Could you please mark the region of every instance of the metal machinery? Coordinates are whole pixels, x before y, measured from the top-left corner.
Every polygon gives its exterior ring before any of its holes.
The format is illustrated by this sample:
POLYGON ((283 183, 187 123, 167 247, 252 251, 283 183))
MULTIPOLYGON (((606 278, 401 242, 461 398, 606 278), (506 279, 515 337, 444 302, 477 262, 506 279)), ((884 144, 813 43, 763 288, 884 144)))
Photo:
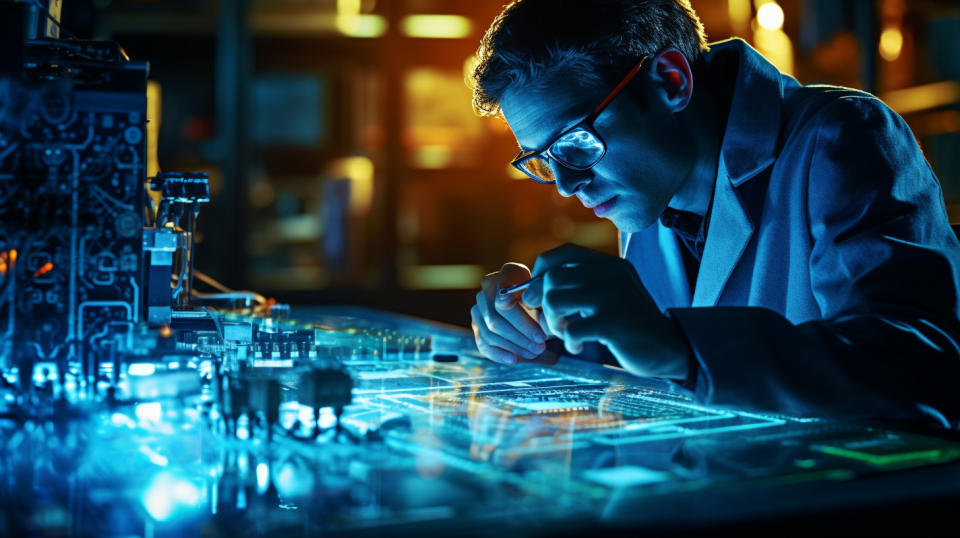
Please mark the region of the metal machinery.
POLYGON ((376 533, 550 534, 623 529, 695 530, 707 525, 895 503, 915 497, 956 500, 960 444, 941 437, 821 420, 702 407, 674 384, 633 378, 617 370, 563 358, 557 365, 499 366, 480 359, 466 330, 354 308, 287 309, 247 293, 201 293, 193 288, 192 234, 200 206, 210 199, 205 175, 168 173, 145 177, 146 63, 131 61, 115 43, 56 39, 55 15, 35 2, 0 2, 0 261, 0 535, 141 536, 376 533), (160 195, 154 206, 147 189, 160 195))

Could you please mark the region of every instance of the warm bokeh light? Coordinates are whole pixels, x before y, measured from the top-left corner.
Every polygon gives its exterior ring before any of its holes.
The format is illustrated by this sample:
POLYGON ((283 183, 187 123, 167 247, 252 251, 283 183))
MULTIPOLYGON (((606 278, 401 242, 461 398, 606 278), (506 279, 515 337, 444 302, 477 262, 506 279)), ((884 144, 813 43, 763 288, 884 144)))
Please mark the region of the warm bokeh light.
POLYGON ((358 214, 366 214, 371 208, 373 197, 373 186, 375 169, 373 161, 365 156, 353 156, 332 160, 326 169, 329 176, 350 181, 349 202, 350 212, 358 214))
POLYGON ((353 16, 360 15, 362 4, 361 0, 336 0, 337 12, 340 15, 353 16))
POLYGON ((902 115, 933 109, 955 103, 960 101, 960 82, 954 81, 944 81, 886 92, 881 95, 882 100, 895 111, 902 115))
POLYGON ((879 53, 883 59, 889 62, 893 62, 899 58, 903 47, 903 35, 899 27, 887 27, 882 31, 879 42, 879 53))
MULTIPOLYGON (((254 47, 244 51, 216 50, 219 30, 213 9, 187 8, 211 3, 161 0, 146 10, 136 2, 115 2, 103 10, 105 35, 116 34, 134 58, 150 59, 152 81, 148 90, 148 169, 207 171, 215 200, 234 200, 199 220, 197 261, 201 269, 246 288, 288 294, 281 301, 321 302, 346 290, 378 291, 373 306, 396 305, 408 290, 444 290, 438 303, 411 303, 409 312, 462 324, 463 312, 453 299, 478 286, 478 275, 511 260, 531 264, 540 253, 568 241, 615 253, 617 246, 616 228, 580 205, 535 182, 507 163, 518 153, 517 142, 504 118, 478 118, 471 106, 471 81, 479 38, 508 0, 453 2, 446 0, 255 0, 237 29, 246 29, 254 47), (216 120, 236 88, 209 66, 229 66, 235 60, 243 61, 249 103, 242 126, 247 150, 221 156, 218 130, 231 124, 216 120), (243 237, 231 244, 221 222, 245 218, 243 237), (156 47, 157 35, 187 32, 178 47, 156 47)), ((923 141, 936 172, 944 177, 951 214, 960 215, 960 183, 953 157, 960 112, 954 110, 960 86, 949 52, 954 49, 953 10, 905 0, 875 0, 853 10, 849 2, 782 0, 692 0, 711 41, 741 37, 780 70, 804 83, 818 82, 871 90, 902 114, 923 141), (882 64, 865 70, 865 52, 882 64), (868 15, 875 25, 857 24, 868 15)), ((10 259, 12 244, 0 250, 0 281, 17 268, 10 259)), ((46 259, 16 271, 29 278, 46 259)))
POLYGON ((407 37, 422 38, 440 38, 457 39, 469 36, 472 30, 471 20, 464 16, 454 15, 420 14, 403 17, 401 24, 402 31, 407 37))
POLYGON ((449 265, 417 265, 402 267, 400 273, 401 284, 408 289, 472 289, 477 287, 484 274, 483 268, 479 265, 465 264, 453 264, 449 265))
POLYGON ((752 13, 750 0, 728 0, 727 5, 727 11, 733 33, 742 37, 746 36, 748 31, 752 13))
POLYGON ((385 19, 379 15, 365 14, 358 15, 338 15, 336 19, 336 25, 338 30, 345 35, 350 37, 367 38, 375 38, 383 36, 386 32, 387 28, 387 23, 385 19))
POLYGON ((757 20, 759 25, 763 28, 769 30, 778 30, 782 28, 784 21, 784 13, 781 7, 775 2, 769 2, 760 6, 757 12, 757 20))

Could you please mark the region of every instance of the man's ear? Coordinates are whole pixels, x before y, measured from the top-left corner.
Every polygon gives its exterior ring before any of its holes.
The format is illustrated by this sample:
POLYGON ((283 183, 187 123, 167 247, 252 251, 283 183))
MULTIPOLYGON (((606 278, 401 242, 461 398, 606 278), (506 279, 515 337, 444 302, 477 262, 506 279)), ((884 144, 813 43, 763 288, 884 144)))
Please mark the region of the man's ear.
POLYGON ((660 91, 656 92, 670 111, 679 112, 685 109, 689 103, 693 93, 693 77, 690 65, 683 53, 674 48, 666 48, 653 57, 651 66, 650 75, 660 91))

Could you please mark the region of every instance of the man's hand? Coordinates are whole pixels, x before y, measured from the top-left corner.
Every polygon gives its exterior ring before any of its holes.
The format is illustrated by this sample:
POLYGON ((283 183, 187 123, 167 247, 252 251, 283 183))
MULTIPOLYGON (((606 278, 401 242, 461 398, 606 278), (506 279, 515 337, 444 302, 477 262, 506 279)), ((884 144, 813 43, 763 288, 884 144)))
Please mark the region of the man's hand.
POLYGON ((661 312, 642 284, 632 264, 620 258, 574 245, 568 244, 542 254, 534 266, 533 275, 542 277, 522 293, 522 301, 531 308, 542 308, 542 323, 549 334, 562 338, 568 352, 579 353, 584 342, 598 342, 606 346, 625 368, 635 374, 648 377, 687 378, 690 348, 678 325, 661 312))
POLYGON ((514 263, 508 263, 503 266, 499 272, 491 273, 483 277, 480 290, 477 295, 477 302, 471 309, 472 326, 479 351, 484 355, 494 361, 506 364, 514 364, 520 361, 534 359, 544 352, 546 335, 534 317, 535 313, 528 311, 520 302, 520 292, 504 295, 498 293, 499 289, 521 283, 529 279, 531 274, 526 266, 514 263))

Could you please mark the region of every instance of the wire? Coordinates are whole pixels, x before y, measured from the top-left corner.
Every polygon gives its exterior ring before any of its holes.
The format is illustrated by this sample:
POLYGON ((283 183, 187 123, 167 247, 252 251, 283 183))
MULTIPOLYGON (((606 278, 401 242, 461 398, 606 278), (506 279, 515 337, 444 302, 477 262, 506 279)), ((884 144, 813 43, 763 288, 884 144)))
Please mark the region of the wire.
POLYGON ((212 311, 209 308, 201 306, 201 309, 206 312, 215 325, 221 343, 225 343, 225 339, 224 330, 223 326, 218 316, 212 311))
POLYGON ((60 23, 49 11, 46 7, 41 4, 40 0, 33 0, 34 5, 36 5, 45 15, 58 29, 62 33, 67 35, 68 38, 72 40, 78 40, 78 38, 70 32, 65 29, 60 23))
POLYGON ((240 293, 253 295, 257 303, 265 303, 269 300, 264 296, 256 292, 248 290, 235 290, 228 287, 202 272, 195 269, 194 272, 194 277, 224 293, 240 293))
POLYGON ((217 289, 222 292, 230 293, 235 292, 223 284, 202 272, 195 269, 194 275, 196 278, 209 285, 217 289))

